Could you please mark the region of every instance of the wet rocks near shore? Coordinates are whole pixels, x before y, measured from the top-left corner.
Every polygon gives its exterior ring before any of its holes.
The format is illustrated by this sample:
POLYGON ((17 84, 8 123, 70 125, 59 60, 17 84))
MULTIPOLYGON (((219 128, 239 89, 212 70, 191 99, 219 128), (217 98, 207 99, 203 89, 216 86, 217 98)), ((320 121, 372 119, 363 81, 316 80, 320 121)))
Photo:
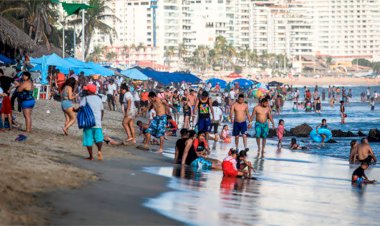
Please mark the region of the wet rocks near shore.
POLYGON ((334 137, 353 137, 358 136, 356 135, 350 131, 345 132, 341 130, 331 130, 333 138, 334 137))
POLYGON ((369 132, 368 137, 367 137, 369 142, 380 142, 380 131, 377 129, 371 129, 369 132))
POLYGON ((311 131, 312 131, 312 127, 311 127, 307 124, 305 123, 301 125, 295 127, 290 130, 290 134, 291 136, 304 137, 308 137, 311 131))

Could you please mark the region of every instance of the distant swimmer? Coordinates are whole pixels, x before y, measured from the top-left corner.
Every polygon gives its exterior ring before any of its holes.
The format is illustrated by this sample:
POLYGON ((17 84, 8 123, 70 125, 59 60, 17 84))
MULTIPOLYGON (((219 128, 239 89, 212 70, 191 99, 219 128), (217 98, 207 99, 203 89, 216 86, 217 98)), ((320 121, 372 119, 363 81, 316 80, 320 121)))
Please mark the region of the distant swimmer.
POLYGON ((239 148, 239 137, 242 136, 243 140, 244 149, 247 150, 247 138, 246 133, 249 126, 250 129, 251 125, 250 121, 248 126, 247 123, 247 118, 250 119, 249 113, 248 106, 244 101, 244 94, 240 94, 238 97, 237 102, 234 103, 231 107, 230 116, 233 126, 233 131, 232 133, 234 137, 235 135, 235 140, 236 150, 240 149, 239 148))
POLYGON ((368 142, 367 138, 362 138, 361 143, 356 145, 353 149, 350 158, 350 160, 354 161, 357 160, 362 163, 365 162, 369 164, 374 163, 372 162, 377 162, 377 158, 376 158, 372 149, 368 142))
POLYGON ((360 186, 362 183, 367 184, 371 184, 376 182, 376 180, 369 180, 367 176, 365 174, 365 170, 367 170, 369 166, 369 164, 365 162, 362 162, 361 166, 359 167, 353 172, 352 177, 352 184, 360 186))
POLYGON ((346 115, 345 110, 344 101, 342 101, 344 100, 340 101, 340 109, 341 123, 344 124, 346 123, 345 120, 347 116, 347 113, 346 115))

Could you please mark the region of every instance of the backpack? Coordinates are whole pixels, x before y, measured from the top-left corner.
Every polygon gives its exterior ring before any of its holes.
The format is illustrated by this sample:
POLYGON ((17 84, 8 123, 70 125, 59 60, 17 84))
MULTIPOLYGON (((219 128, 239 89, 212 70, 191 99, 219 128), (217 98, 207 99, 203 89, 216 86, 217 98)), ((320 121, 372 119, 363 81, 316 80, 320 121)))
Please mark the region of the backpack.
POLYGON ((81 106, 78 111, 77 116, 78 125, 79 129, 85 129, 94 127, 96 125, 95 120, 95 118, 92 110, 90 106, 88 105, 87 98, 86 99, 86 104, 85 106, 81 106))

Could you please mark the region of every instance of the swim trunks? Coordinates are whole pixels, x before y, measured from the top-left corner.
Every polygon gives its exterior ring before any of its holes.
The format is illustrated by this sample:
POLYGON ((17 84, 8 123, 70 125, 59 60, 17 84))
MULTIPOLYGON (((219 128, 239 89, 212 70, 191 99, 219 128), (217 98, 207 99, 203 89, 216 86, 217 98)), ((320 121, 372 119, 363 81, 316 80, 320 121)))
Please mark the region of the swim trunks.
POLYGON ((165 136, 167 121, 167 116, 165 115, 161 115, 163 116, 155 116, 151 122, 150 126, 149 127, 146 131, 146 133, 148 133, 157 138, 159 138, 163 136, 165 136))
POLYGON ((35 100, 33 99, 29 100, 26 100, 22 101, 21 106, 22 109, 30 109, 34 107, 35 105, 35 100))
POLYGON ((99 143, 103 142, 104 136, 103 138, 103 133, 101 128, 86 128, 88 129, 83 129, 83 146, 90 147, 92 146, 95 141, 95 143, 99 143))
POLYGON ((199 118, 198 121, 198 131, 210 132, 211 130, 211 119, 209 118, 199 118))
POLYGON ((246 121, 242 122, 234 122, 233 127, 232 135, 235 136, 245 135, 247 131, 247 125, 246 121))
POLYGON ((69 100, 63 100, 61 103, 61 107, 63 111, 68 109, 72 107, 73 107, 72 102, 69 100))
POLYGON ((191 166, 197 169, 203 169, 207 170, 208 169, 212 169, 212 162, 202 157, 198 157, 198 158, 194 160, 191 164, 191 166))
POLYGON ((269 131, 269 129, 268 122, 263 123, 257 122, 256 121, 255 126, 256 138, 267 138, 269 131))

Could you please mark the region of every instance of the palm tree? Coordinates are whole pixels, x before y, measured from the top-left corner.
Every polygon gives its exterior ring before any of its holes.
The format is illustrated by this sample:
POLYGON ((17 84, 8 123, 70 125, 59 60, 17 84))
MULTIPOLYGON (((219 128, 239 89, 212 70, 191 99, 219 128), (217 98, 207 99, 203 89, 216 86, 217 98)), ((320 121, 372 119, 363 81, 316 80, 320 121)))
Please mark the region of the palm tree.
POLYGON ((235 58, 237 54, 236 50, 232 44, 228 44, 228 46, 226 48, 226 61, 229 65, 229 68, 232 69, 234 64, 234 58, 235 58))
POLYGON ((141 49, 143 49, 145 53, 146 47, 143 43, 140 42, 138 46, 136 47, 138 51, 141 49))
POLYGON ((221 65, 223 71, 225 68, 226 61, 227 47, 227 42, 226 38, 222 36, 218 36, 215 41, 214 47, 215 53, 215 57, 217 60, 221 65))
POLYGON ((51 49, 51 44, 49 40, 55 27, 53 26, 58 20, 58 15, 57 11, 52 6, 51 0, 22 0, 18 1, 5 1, 1 2, 0 7, 0 15, 1 15, 9 19, 26 32, 34 41, 36 43, 44 42, 49 50, 51 49))
POLYGON ((111 61, 115 59, 117 56, 118 55, 114 52, 108 52, 106 55, 106 57, 107 61, 111 61))
POLYGON ((104 54, 105 48, 100 46, 95 46, 92 52, 88 55, 87 60, 91 61, 98 62, 102 59, 101 58, 104 54))
POLYGON ((258 51, 254 50, 251 52, 250 53, 248 57, 248 63, 252 68, 252 66, 256 66, 258 61, 258 57, 257 52, 258 51))
POLYGON ((166 57, 166 61, 169 68, 170 68, 170 65, 172 57, 175 56, 175 50, 176 50, 174 46, 172 46, 168 47, 165 51, 164 56, 166 57))
POLYGON ((184 62, 185 60, 185 56, 187 55, 187 51, 185 46, 182 42, 180 45, 179 43, 178 50, 178 58, 184 62))
POLYGON ((248 45, 245 45, 238 54, 239 59, 237 59, 241 62, 243 62, 244 66, 247 66, 248 64, 250 52, 251 52, 248 45))
MULTIPOLYGON (((87 9, 85 16, 85 51, 84 55, 87 56, 89 49, 95 30, 102 32, 104 34, 108 34, 112 43, 112 35, 116 34, 116 30, 112 27, 105 23, 104 22, 105 19, 111 19, 115 20, 120 21, 116 16, 109 12, 114 12, 111 8, 106 5, 107 0, 90 0, 88 4, 94 7, 87 9)), ((77 25, 81 25, 83 19, 79 18, 72 21, 69 23, 77 25)), ((79 36, 80 38, 82 35, 82 30, 79 36)))

